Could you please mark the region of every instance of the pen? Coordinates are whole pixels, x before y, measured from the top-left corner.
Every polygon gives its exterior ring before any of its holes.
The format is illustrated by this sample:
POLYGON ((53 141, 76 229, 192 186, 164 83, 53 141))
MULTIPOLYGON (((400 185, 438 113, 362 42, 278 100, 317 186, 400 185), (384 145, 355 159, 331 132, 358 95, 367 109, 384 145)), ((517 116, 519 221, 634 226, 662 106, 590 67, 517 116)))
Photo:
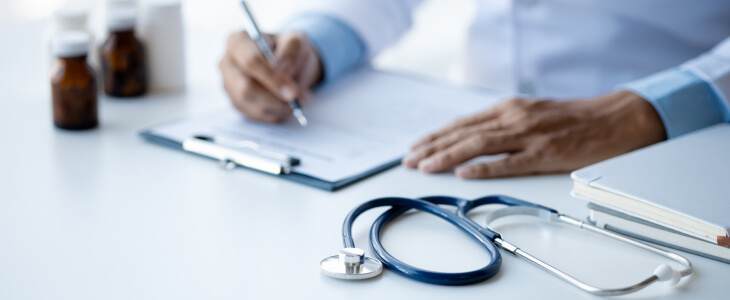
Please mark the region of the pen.
MULTIPOLYGON (((252 15, 245 2, 242 0, 241 3, 247 23, 246 26, 246 30, 250 37, 257 45, 260 50, 266 58, 271 67, 276 66, 276 59, 270 47, 264 37, 259 30, 257 25, 252 15)), ((296 99, 289 102, 289 104, 295 117, 301 126, 307 126, 308 121, 302 110, 298 100, 296 99)))

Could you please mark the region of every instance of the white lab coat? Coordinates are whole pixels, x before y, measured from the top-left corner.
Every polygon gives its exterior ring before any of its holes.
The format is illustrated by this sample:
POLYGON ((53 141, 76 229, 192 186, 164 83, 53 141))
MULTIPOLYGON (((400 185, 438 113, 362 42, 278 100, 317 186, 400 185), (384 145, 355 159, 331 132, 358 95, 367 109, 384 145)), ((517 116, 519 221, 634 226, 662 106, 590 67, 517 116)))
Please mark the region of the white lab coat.
MULTIPOLYGON (((467 50, 468 63, 463 66, 465 78, 479 85, 536 97, 563 99, 594 97, 612 91, 619 85, 677 66, 689 69, 709 82, 726 103, 730 95, 730 40, 720 43, 730 36, 730 0, 476 0, 478 10, 469 30, 467 50)), ((373 56, 396 40, 411 27, 413 11, 422 0, 333 0, 317 7, 316 11, 336 17, 352 27, 364 40, 369 56, 373 56)))

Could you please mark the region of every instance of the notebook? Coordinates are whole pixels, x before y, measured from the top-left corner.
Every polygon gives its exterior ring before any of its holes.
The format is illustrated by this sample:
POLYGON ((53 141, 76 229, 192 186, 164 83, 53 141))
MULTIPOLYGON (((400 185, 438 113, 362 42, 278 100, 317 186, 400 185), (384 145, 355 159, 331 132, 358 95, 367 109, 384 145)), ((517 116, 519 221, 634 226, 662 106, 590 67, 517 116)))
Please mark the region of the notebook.
POLYGON ((730 247, 726 247, 705 241, 666 227, 634 217, 619 212, 593 203, 589 203, 589 221, 598 227, 613 231, 627 236, 702 256, 730 264, 730 247))
MULTIPOLYGON (((303 109, 310 123, 304 128, 292 118, 281 124, 261 123, 247 120, 233 108, 156 125, 142 131, 140 135, 148 140, 180 149, 195 136, 208 136, 220 140, 235 141, 224 145, 211 145, 204 141, 193 140, 197 144, 204 144, 202 148, 222 147, 243 142, 274 152, 296 157, 298 164, 292 165, 289 171, 279 177, 326 190, 332 191, 399 164, 401 157, 409 151, 411 144, 420 138, 445 126, 457 119, 483 110, 493 105, 504 95, 473 89, 451 86, 405 76, 365 69, 351 74, 316 91, 303 109)), ((250 148, 233 149, 238 154, 255 155, 250 148)), ((220 159, 219 155, 205 155, 220 159)))
POLYGON ((730 227, 730 124, 720 124, 674 139, 663 142, 574 171, 571 175, 574 181, 573 195, 637 218, 648 221, 709 242, 725 246, 730 246, 728 231, 730 227))

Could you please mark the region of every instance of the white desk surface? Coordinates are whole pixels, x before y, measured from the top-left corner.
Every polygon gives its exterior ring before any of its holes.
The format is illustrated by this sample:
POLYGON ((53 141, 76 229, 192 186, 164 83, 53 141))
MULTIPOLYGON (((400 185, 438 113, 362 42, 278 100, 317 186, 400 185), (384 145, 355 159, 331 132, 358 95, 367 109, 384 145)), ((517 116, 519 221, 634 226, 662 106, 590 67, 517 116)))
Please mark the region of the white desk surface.
MULTIPOLYGON (((204 46, 214 42, 207 33, 190 31, 190 50, 191 82, 187 91, 179 94, 155 94, 139 100, 101 99, 101 126, 96 130, 81 132, 60 131, 52 127, 48 89, 42 65, 32 59, 42 56, 38 36, 44 24, 34 23, 18 27, 0 28, 0 39, 6 41, 0 49, 0 212, 0 299, 345 299, 524 299, 528 298, 557 299, 595 298, 517 258, 505 254, 501 271, 485 283, 457 287, 435 286, 414 281, 385 270, 383 276, 363 282, 338 281, 320 274, 317 263, 323 258, 336 253, 341 246, 341 223, 347 212, 359 203, 380 196, 412 197, 441 194, 470 198, 491 194, 506 194, 549 206, 576 217, 586 218, 585 202, 569 197, 571 182, 568 175, 465 181, 448 174, 426 175, 398 166, 333 194, 247 170, 224 171, 213 161, 148 143, 137 136, 138 130, 158 122, 229 107, 220 86, 205 83, 205 79, 216 82, 219 75, 214 63, 221 53, 206 50, 204 46)), ((608 287, 631 284, 649 275, 662 260, 652 255, 578 230, 542 223, 513 222, 499 227, 505 239, 590 283, 608 287)), ((409 263, 435 270, 466 271, 485 264, 487 256, 473 241, 451 226, 426 214, 413 214, 390 226, 382 239, 391 253, 409 263)), ((728 299, 730 265, 684 253, 695 265, 695 274, 673 288, 660 283, 624 299, 728 299)), ((356 244, 370 252, 366 236, 376 212, 371 212, 355 224, 356 244)), ((481 214, 473 217, 481 223, 481 214)))

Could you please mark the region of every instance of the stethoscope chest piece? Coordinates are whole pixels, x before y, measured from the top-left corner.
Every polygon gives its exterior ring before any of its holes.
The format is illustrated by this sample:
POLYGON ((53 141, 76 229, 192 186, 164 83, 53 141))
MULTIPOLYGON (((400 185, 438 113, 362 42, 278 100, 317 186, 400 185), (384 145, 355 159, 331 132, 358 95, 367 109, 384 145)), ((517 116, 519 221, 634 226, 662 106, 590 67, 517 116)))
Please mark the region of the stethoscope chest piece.
POLYGON ((320 266, 321 271, 327 275, 335 278, 351 280, 365 279, 372 278, 381 274, 383 267, 382 263, 378 260, 370 257, 365 257, 363 250, 356 248, 343 248, 338 255, 328 257, 321 261, 320 266))

